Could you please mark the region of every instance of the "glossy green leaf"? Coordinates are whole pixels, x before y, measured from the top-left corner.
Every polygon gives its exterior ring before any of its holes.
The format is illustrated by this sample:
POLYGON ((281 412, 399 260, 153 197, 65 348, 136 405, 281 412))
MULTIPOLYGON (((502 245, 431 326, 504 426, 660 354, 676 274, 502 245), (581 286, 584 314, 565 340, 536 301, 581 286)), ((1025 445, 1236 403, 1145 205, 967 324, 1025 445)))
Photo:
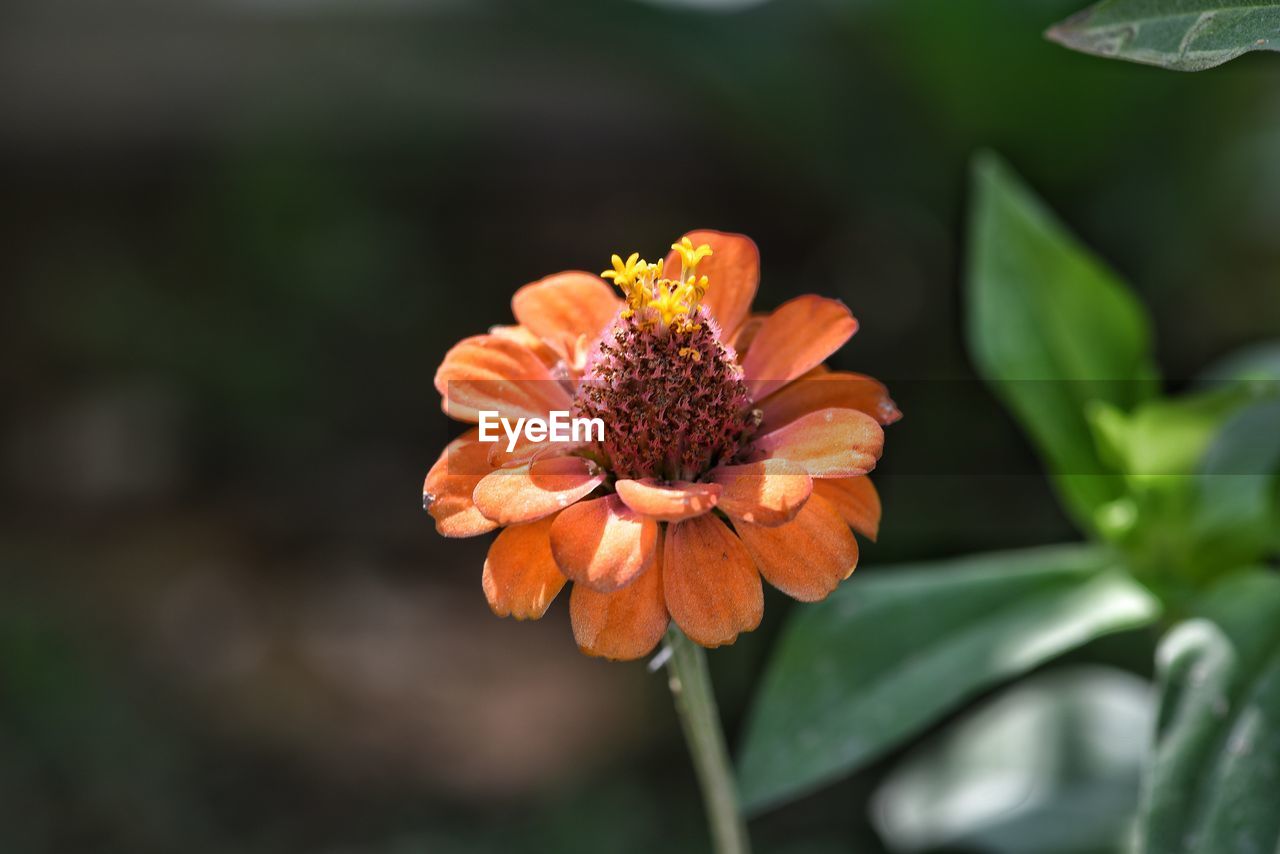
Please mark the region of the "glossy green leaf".
POLYGON ((967 291, 969 347, 978 368, 1028 431, 1047 463, 1067 507, 1084 527, 1093 528, 1096 509, 1123 494, 1123 482, 1100 460, 1084 411, 1097 401, 1125 411, 1154 394, 1155 386, 1148 319, 1138 303, 1115 275, 1080 245, 1004 164, 991 155, 978 158, 974 171, 975 194, 971 216, 967 291))
POLYGON ((1217 852, 1274 852, 1280 849, 1280 810, 1276 809, 1280 780, 1280 575, 1260 572, 1242 575, 1219 586, 1202 610, 1206 617, 1179 625, 1161 644, 1158 661, 1162 692, 1155 753, 1147 775, 1139 824, 1139 851, 1154 854, 1217 852))
POLYGON ((1067 47, 1087 53, 1184 71, 1199 71, 1219 65, 1250 51, 1280 50, 1280 3, 1261 0, 1104 0, 1047 30, 1046 37, 1067 47))
POLYGON ((922 730, 975 693, 1102 635, 1147 624, 1156 618, 1160 606, 1149 593, 1126 576, 1110 569, 1112 557, 1107 550, 1089 546, 1069 546, 1000 553, 910 567, 890 567, 844 583, 826 601, 797 611, 780 638, 750 712, 739 765, 739 779, 744 802, 756 809, 784 801, 846 774, 922 730))
POLYGON ((988 852, 992 854, 1072 854, 1116 850, 1137 805, 1140 777, 1154 720, 1154 697, 1146 680, 1122 671, 1097 666, 1054 669, 1013 685, 930 738, 895 767, 874 796, 872 819, 892 851, 915 852, 938 849, 988 852))

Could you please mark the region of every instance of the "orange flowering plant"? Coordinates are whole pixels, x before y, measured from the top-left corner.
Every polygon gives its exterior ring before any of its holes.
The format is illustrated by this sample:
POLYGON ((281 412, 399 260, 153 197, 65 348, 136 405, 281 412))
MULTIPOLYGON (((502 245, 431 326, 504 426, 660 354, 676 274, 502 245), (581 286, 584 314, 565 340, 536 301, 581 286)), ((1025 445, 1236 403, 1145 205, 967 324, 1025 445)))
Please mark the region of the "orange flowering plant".
POLYGON ((669 255, 656 262, 614 255, 611 268, 598 276, 583 272, 558 273, 518 289, 511 303, 516 322, 464 340, 448 351, 434 379, 448 416, 476 425, 450 444, 426 476, 423 503, 445 537, 476 536, 500 529, 483 566, 482 589, 496 615, 537 620, 568 581, 573 634, 584 653, 612 659, 635 659, 650 654, 667 633, 671 654, 672 682, 720 850, 744 850, 746 844, 703 658, 698 647, 727 645, 762 621, 762 579, 801 602, 822 600, 857 567, 859 548, 853 532, 875 539, 881 504, 868 475, 882 455, 884 427, 901 417, 883 384, 867 376, 829 370, 822 364, 857 332, 858 323, 842 302, 810 294, 792 299, 770 313, 751 313, 761 273, 758 249, 748 237, 715 231, 693 231, 672 244, 669 255), (550 442, 545 420, 560 415, 604 426, 600 433, 574 431, 566 442, 550 442), (502 421, 509 441, 495 441, 486 428, 502 421))
POLYGON ((465 339, 448 352, 434 379, 448 415, 473 424, 487 411, 506 419, 539 418, 561 411, 599 419, 606 425, 602 441, 570 444, 521 441, 518 447, 483 442, 479 426, 452 442, 425 478, 424 503, 444 536, 475 536, 501 528, 483 568, 483 590, 496 615, 539 619, 568 580, 573 582, 569 610, 575 637, 584 653, 629 660, 652 652, 672 619, 688 637, 707 648, 727 644, 759 625, 763 604, 761 577, 796 600, 820 601, 854 570, 859 554, 853 531, 875 538, 881 503, 867 475, 881 455, 884 426, 901 416, 882 384, 865 376, 827 370, 822 363, 856 332, 858 323, 837 300, 803 295, 766 314, 750 313, 759 280, 759 254, 753 241, 741 235, 699 230, 686 235, 657 263, 617 256, 601 278, 584 272, 563 272, 518 289, 511 303, 517 324, 465 339))

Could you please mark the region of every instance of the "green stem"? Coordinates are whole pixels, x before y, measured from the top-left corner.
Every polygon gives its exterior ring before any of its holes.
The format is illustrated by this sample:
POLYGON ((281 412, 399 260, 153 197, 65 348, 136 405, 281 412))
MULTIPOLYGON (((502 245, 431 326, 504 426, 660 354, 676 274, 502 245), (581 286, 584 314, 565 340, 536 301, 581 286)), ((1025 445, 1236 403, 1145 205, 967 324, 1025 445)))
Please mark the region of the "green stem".
POLYGON ((671 653, 668 665, 669 683, 702 793, 715 851, 719 854, 749 854, 750 849, 745 823, 740 812, 735 784, 710 680, 704 650, 685 636, 673 623, 665 638, 671 653))

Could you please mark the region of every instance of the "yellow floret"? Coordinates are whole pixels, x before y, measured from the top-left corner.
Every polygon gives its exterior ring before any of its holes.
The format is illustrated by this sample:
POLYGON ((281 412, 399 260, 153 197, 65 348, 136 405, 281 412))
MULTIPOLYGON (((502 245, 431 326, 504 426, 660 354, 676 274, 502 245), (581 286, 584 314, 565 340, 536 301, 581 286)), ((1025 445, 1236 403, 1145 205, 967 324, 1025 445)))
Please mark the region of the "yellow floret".
POLYGON ((638 315, 643 326, 659 322, 665 327, 674 327, 679 331, 690 331, 701 327, 690 319, 695 314, 708 286, 708 277, 696 275, 697 264, 712 254, 711 246, 705 244, 694 247, 688 237, 671 246, 681 257, 682 266, 680 279, 664 277, 664 260, 650 263, 641 258, 638 253, 632 253, 625 261, 616 253, 611 259, 612 269, 602 272, 602 278, 612 280, 626 298, 627 306, 622 313, 623 319, 630 319, 638 315))

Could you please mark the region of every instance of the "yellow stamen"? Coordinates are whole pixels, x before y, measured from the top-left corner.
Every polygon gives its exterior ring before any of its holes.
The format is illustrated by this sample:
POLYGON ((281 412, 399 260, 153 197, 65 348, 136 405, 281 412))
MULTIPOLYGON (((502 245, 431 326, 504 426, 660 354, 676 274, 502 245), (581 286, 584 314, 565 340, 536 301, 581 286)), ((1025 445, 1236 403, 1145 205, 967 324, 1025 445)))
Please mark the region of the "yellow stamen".
POLYGON ((688 237, 684 237, 677 243, 672 244, 671 249, 680 254, 686 272, 692 274, 701 260, 713 254, 711 247, 705 243, 695 248, 688 237))
POLYGON ((646 263, 639 258, 639 253, 632 253, 625 262, 617 254, 613 255, 611 261, 613 269, 601 273, 601 278, 612 279, 616 285, 625 291, 634 281, 639 268, 646 263))
POLYGON ((612 269, 604 271, 601 276, 612 281, 622 291, 628 305, 621 315, 625 320, 639 315, 642 325, 658 323, 684 333, 701 327, 692 320, 708 286, 708 277, 696 275, 697 264, 712 254, 711 246, 704 244, 695 248, 687 237, 671 246, 681 257, 681 273, 679 279, 664 277, 664 260, 651 264, 633 253, 624 261, 616 254, 611 257, 612 269))

